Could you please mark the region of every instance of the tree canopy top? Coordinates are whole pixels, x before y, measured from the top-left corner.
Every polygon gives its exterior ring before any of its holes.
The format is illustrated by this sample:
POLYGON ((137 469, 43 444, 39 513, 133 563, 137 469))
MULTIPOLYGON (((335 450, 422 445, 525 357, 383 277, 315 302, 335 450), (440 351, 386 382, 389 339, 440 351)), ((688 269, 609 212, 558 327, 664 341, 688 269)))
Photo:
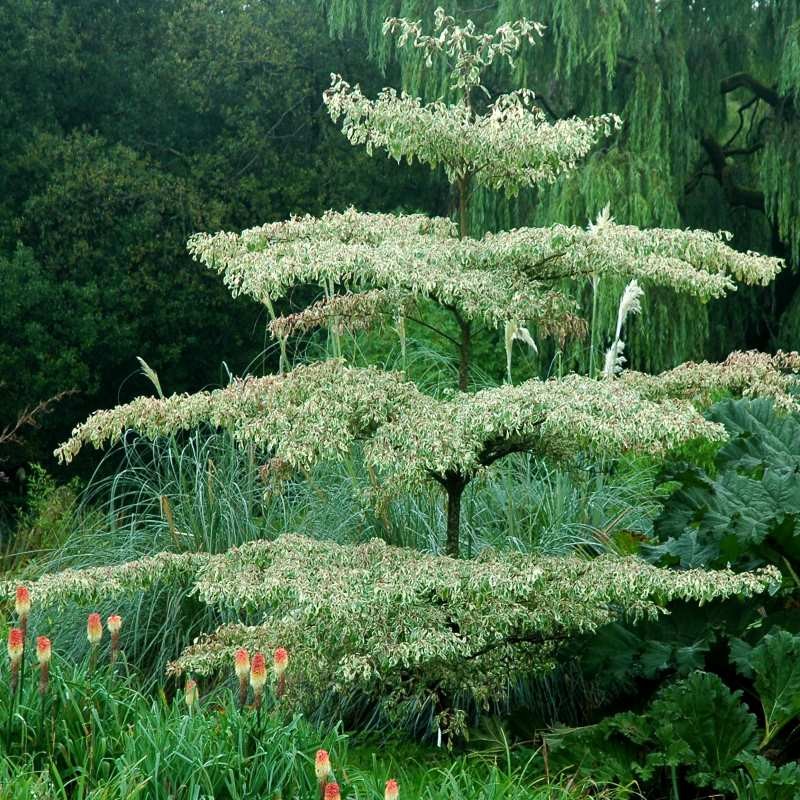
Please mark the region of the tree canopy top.
POLYGON ((447 105, 438 101, 425 104, 421 100, 387 87, 373 100, 366 98, 358 86, 352 87, 338 75, 332 75, 332 85, 323 96, 334 123, 342 119, 342 130, 353 145, 365 145, 368 153, 380 148, 399 162, 404 158, 411 164, 415 159, 431 167, 442 166, 451 184, 470 177, 479 186, 502 191, 508 196, 515 196, 522 187, 531 187, 541 183, 552 183, 561 175, 572 171, 601 138, 621 126, 621 119, 613 114, 583 118, 575 117, 550 123, 543 112, 535 106, 533 92, 521 90, 499 96, 483 114, 476 114, 466 102, 447 105))

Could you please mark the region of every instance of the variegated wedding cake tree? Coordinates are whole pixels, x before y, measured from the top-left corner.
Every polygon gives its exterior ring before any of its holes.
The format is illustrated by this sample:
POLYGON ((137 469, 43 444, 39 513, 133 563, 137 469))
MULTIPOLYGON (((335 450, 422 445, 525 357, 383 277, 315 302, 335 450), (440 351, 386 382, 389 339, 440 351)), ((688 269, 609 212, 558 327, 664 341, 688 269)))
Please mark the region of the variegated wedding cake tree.
MULTIPOLYGON (((701 416, 697 406, 724 392, 769 396, 786 409, 797 409, 794 388, 800 355, 736 353, 720 364, 686 364, 656 377, 622 370, 624 317, 637 310, 642 288, 654 283, 706 299, 735 289, 734 280, 766 284, 782 266, 778 260, 730 249, 724 235, 700 231, 644 230, 616 224, 606 211, 586 229, 562 226, 469 236, 469 202, 476 187, 510 193, 558 179, 621 123, 611 116, 548 122, 527 90, 489 98, 481 79, 487 69, 542 34, 541 26, 523 20, 482 35, 438 12, 431 36, 416 22, 388 19, 385 30, 424 52, 449 57, 455 103, 427 103, 386 89, 373 101, 335 75, 324 101, 353 143, 442 169, 458 196, 456 220, 349 212, 293 219, 234 234, 196 235, 189 244, 196 258, 219 272, 234 295, 244 293, 266 304, 282 353, 280 374, 239 379, 214 392, 144 398, 91 416, 57 452, 67 462, 87 443, 99 447, 132 430, 151 438, 209 425, 229 430, 238 442, 259 452, 280 475, 360 453, 385 498, 438 483, 447 494, 447 554, 458 556, 460 505, 464 487, 509 453, 528 451, 543 459, 569 459, 580 453, 610 457, 638 451, 656 455, 691 439, 721 440, 725 430, 701 416), (510 349, 516 340, 585 335, 587 326, 564 286, 571 280, 597 280, 609 274, 627 279, 616 331, 600 374, 527 381, 470 393, 470 347, 476 325, 495 330, 510 349), (457 350, 460 386, 433 397, 398 372, 347 364, 336 347, 340 335, 389 320, 404 337, 406 323, 432 325, 432 304, 453 315, 457 334, 443 337, 457 350), (319 327, 327 327, 338 358, 288 369, 286 338, 319 327), (294 315, 276 316, 274 302, 299 285, 322 287, 323 299, 294 315)), ((235 647, 289 647, 295 665, 284 700, 313 711, 328 702, 368 701, 377 708, 459 732, 469 712, 503 702, 515 682, 552 665, 558 643, 615 619, 657 615, 672 598, 693 601, 757 593, 774 587, 779 575, 772 567, 757 574, 699 571, 680 573, 648 566, 637 558, 551 559, 512 553, 482 553, 477 560, 458 560, 390 547, 379 541, 348 547, 287 534, 271 542, 252 542, 223 554, 166 553, 120 566, 46 576, 31 587, 42 606, 95 601, 168 582, 219 610, 219 620, 248 620, 252 625, 225 625, 184 652, 170 670, 204 674, 230 668, 235 647)))
POLYGON ((524 19, 481 35, 470 22, 462 27, 439 10, 430 36, 417 21, 387 19, 384 31, 421 50, 429 65, 435 53, 449 61, 455 101, 427 103, 387 88, 373 101, 335 75, 323 99, 352 143, 444 170, 458 198, 456 220, 422 216, 330 211, 320 218, 305 216, 236 233, 198 234, 188 244, 196 259, 219 272, 234 296, 244 293, 267 305, 271 331, 281 344, 281 375, 238 380, 218 391, 156 399, 146 398, 91 416, 57 452, 68 462, 87 441, 96 446, 118 439, 128 428, 152 438, 207 423, 231 430, 239 442, 257 447, 283 469, 307 470, 321 460, 347 457, 356 446, 379 477, 381 492, 413 491, 434 480, 447 494, 446 553, 459 555, 460 508, 463 489, 501 457, 527 450, 545 458, 570 458, 577 452, 614 456, 634 450, 655 454, 693 438, 720 439, 724 431, 700 416, 692 401, 717 389, 767 394, 792 404, 788 390, 800 365, 797 354, 735 354, 724 364, 686 365, 657 378, 619 372, 623 361, 621 331, 626 312, 637 310, 640 285, 657 284, 703 298, 719 297, 735 288, 735 282, 767 284, 783 266, 778 259, 736 251, 726 244, 727 234, 692 230, 641 229, 616 224, 605 209, 587 229, 562 225, 469 236, 469 202, 477 187, 512 194, 559 178, 622 123, 612 115, 549 122, 527 89, 491 98, 481 79, 493 64, 511 59, 518 47, 542 35, 542 26, 524 19), (602 374, 538 380, 470 393, 470 349, 476 324, 503 335, 509 357, 515 339, 535 346, 534 337, 585 335, 587 325, 564 283, 610 275, 632 280, 623 298, 617 331, 602 374), (431 303, 449 311, 457 323, 458 336, 441 333, 457 349, 460 391, 435 399, 397 373, 351 366, 338 359, 285 371, 287 337, 326 325, 337 353, 340 334, 391 320, 404 341, 406 322, 431 325, 420 317, 431 303), (298 285, 320 286, 324 298, 298 313, 276 317, 273 304, 298 285))

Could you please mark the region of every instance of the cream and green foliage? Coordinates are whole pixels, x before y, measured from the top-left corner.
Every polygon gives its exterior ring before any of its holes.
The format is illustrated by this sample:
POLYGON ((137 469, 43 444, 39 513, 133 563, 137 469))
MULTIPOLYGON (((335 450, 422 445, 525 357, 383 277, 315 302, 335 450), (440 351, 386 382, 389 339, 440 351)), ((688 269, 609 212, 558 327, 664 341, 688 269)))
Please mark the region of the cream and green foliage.
MULTIPOLYGON (((242 446, 253 446, 290 470, 305 472, 321 461, 346 459, 359 446, 369 467, 374 470, 376 499, 387 500, 399 492, 420 490, 432 480, 440 484, 448 494, 448 513, 458 512, 462 490, 500 458, 514 452, 531 451, 546 459, 570 460, 577 453, 612 457, 633 452, 656 454, 697 438, 722 442, 725 429, 700 415, 689 400, 729 388, 732 380, 742 380, 739 362, 765 361, 758 375, 747 376, 749 393, 773 395, 790 385, 781 368, 787 364, 778 357, 743 354, 712 371, 684 366, 677 391, 674 372, 657 377, 627 372, 625 380, 598 380, 576 375, 544 381, 535 378, 517 386, 507 385, 470 394, 452 391, 439 398, 426 394, 399 373, 349 366, 339 359, 298 367, 286 374, 238 380, 222 390, 162 398, 142 397, 126 405, 93 414, 58 451, 59 458, 69 462, 86 443, 98 447, 118 441, 128 429, 152 438, 190 430, 205 423, 230 431, 242 446), (690 399, 672 399, 676 392, 690 399)), ((458 517, 448 520, 447 550, 458 553, 458 517)))
MULTIPOLYGON (((285 702, 310 712, 324 701, 335 703, 358 697, 382 704, 382 710, 396 719, 436 718, 434 722, 457 733, 470 709, 481 710, 502 702, 518 681, 551 667, 560 641, 572 636, 589 633, 615 619, 655 618, 673 598, 703 603, 715 598, 747 596, 774 589, 781 578, 773 567, 754 573, 661 570, 636 559, 605 556, 592 560, 485 552, 476 560, 459 560, 388 546, 379 539, 357 546, 323 542, 296 535, 284 535, 273 541, 254 541, 220 554, 164 554, 117 566, 68 571, 44 577, 30 585, 35 605, 60 608, 74 602, 85 604, 141 592, 162 582, 182 587, 228 619, 247 620, 250 625, 228 624, 186 650, 170 668, 172 673, 227 674, 232 671, 234 651, 239 645, 268 652, 281 645, 292 654, 285 702)), ((0 597, 9 605, 13 602, 15 584, 0 583, 0 597)))
POLYGON ((382 477, 399 480, 404 489, 420 488, 431 475, 442 476, 452 472, 474 476, 500 455, 517 450, 533 450, 545 457, 569 458, 577 451, 613 456, 633 451, 655 453, 696 438, 722 441, 725 429, 707 421, 686 401, 646 399, 623 382, 599 381, 576 375, 545 381, 533 379, 517 386, 507 385, 470 394, 452 391, 442 399, 425 394, 399 373, 349 366, 340 359, 298 367, 285 375, 241 379, 222 389, 190 395, 174 395, 163 399, 144 397, 112 410, 94 413, 57 452, 66 462, 72 459, 86 442, 98 447, 118 440, 129 428, 151 437, 189 430, 205 422, 231 430, 239 443, 258 445, 297 470, 309 470, 319 461, 347 456, 356 442, 362 442, 366 460, 382 477))
POLYGON ((306 470, 321 460, 347 458, 360 445, 384 498, 399 490, 415 490, 434 480, 447 494, 447 552, 459 553, 460 505, 465 486, 502 457, 521 450, 559 459, 583 452, 604 457, 639 451, 655 454, 698 437, 719 441, 723 431, 705 421, 690 403, 716 388, 787 397, 800 360, 794 353, 764 362, 759 355, 738 355, 718 367, 686 366, 660 377, 628 375, 616 381, 622 361, 621 316, 604 381, 573 375, 550 381, 533 380, 469 394, 472 338, 483 325, 505 339, 509 374, 511 349, 518 338, 534 347, 537 336, 581 336, 588 327, 563 284, 608 276, 629 279, 637 300, 650 285, 706 299, 734 290, 737 282, 767 284, 782 266, 781 260, 732 250, 724 233, 640 228, 616 224, 607 207, 589 227, 523 228, 471 238, 469 234, 469 205, 477 187, 512 193, 571 172, 596 142, 620 125, 614 116, 548 122, 526 91, 491 98, 482 80, 487 67, 510 58, 525 40, 534 42, 542 27, 524 19, 484 35, 437 10, 432 35, 418 22, 388 19, 384 30, 432 57, 445 58, 455 100, 449 105, 423 102, 388 90, 372 101, 337 75, 323 99, 352 142, 402 158, 442 167, 458 199, 457 221, 420 215, 367 214, 352 210, 274 223, 240 233, 197 234, 188 245, 197 259, 220 273, 234 296, 244 293, 266 304, 285 364, 287 336, 328 325, 337 354, 340 335, 389 318, 403 336, 407 320, 424 324, 424 303, 434 302, 454 315, 460 338, 444 335, 458 350, 460 392, 430 397, 397 374, 335 362, 296 369, 281 377, 245 378, 220 391, 162 399, 141 398, 125 406, 92 416, 58 452, 69 461, 86 441, 98 446, 119 438, 128 428, 152 438, 205 424, 232 430, 238 440, 295 469, 306 470), (273 304, 299 286, 320 286, 324 299, 297 313, 276 317, 273 304))

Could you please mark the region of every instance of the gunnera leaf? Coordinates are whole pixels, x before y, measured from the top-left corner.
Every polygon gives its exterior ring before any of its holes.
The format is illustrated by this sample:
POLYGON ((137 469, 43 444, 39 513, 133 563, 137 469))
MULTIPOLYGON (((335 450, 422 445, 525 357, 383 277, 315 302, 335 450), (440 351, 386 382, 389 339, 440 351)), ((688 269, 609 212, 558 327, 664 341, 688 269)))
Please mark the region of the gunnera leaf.
POLYGON ((746 770, 746 775, 743 780, 735 781, 742 797, 746 797, 750 800, 796 800, 800 795, 800 764, 792 762, 777 767, 762 756, 747 755, 743 759, 743 764, 746 770))
POLYGON ((761 746, 766 746, 780 731, 784 726, 800 714, 800 636, 783 630, 767 634, 749 653, 749 664, 755 676, 755 687, 764 710, 765 728, 761 746))
POLYGON ((729 440, 720 450, 717 457, 717 467, 749 471, 755 471, 766 468, 800 470, 800 419, 796 414, 777 414, 771 399, 740 400, 724 400, 714 405, 708 412, 708 418, 724 425, 729 435, 729 440))
POLYGON ((715 674, 698 671, 662 690, 654 701, 649 712, 658 749, 647 758, 651 765, 687 767, 687 780, 700 787, 712 787, 719 790, 729 790, 742 758, 747 753, 754 752, 758 738, 756 717, 741 703, 741 691, 732 692, 715 674))

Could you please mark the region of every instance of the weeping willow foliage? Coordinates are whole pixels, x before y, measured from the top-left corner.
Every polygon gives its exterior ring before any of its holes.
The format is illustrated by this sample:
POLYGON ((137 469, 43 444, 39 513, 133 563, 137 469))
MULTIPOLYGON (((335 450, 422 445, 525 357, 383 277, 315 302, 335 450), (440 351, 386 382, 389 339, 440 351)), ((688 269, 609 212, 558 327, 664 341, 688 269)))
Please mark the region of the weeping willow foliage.
MULTIPOLYGON (((318 0, 333 36, 363 35, 378 66, 399 62, 404 90, 427 99, 451 96, 444 62, 438 59, 429 70, 414 48, 397 49, 395 41, 382 35, 383 19, 399 15, 430 20, 437 5, 458 17, 470 16, 485 30, 525 15, 547 26, 544 37, 519 53, 512 68, 497 64, 489 82, 494 90, 518 85, 532 90, 551 119, 616 112, 624 121, 624 129, 604 148, 598 149, 580 171, 563 177, 554 186, 528 191, 512 201, 478 190, 471 207, 473 233, 525 225, 583 224, 611 200, 616 220, 628 225, 676 227, 691 226, 734 231, 738 246, 798 259, 800 255, 800 182, 796 168, 800 138, 796 105, 800 82, 800 0, 719 0, 661 3, 650 0, 607 0, 596 2, 501 0, 483 5, 456 0, 318 0), (726 155, 715 165, 705 145, 706 139, 721 144, 726 155)), ((705 354, 715 357, 734 348, 765 342, 736 340, 725 330, 726 344, 717 348, 720 333, 712 319, 726 323, 726 310, 692 299, 665 307, 659 293, 648 293, 643 302, 642 323, 632 326, 627 345, 633 367, 657 371, 705 354)), ((728 314, 737 321, 736 330, 755 329, 765 312, 767 294, 753 293, 754 300, 736 301, 728 314)), ((614 318, 620 287, 609 281, 598 286, 597 311, 602 325, 614 318)), ((563 355, 569 365, 587 368, 587 349, 574 346, 563 355)), ((780 343, 795 346, 787 337, 800 326, 791 320, 782 320, 780 343)), ((545 367, 554 353, 545 347, 540 364, 545 367)), ((590 287, 577 287, 581 301, 590 287)))

